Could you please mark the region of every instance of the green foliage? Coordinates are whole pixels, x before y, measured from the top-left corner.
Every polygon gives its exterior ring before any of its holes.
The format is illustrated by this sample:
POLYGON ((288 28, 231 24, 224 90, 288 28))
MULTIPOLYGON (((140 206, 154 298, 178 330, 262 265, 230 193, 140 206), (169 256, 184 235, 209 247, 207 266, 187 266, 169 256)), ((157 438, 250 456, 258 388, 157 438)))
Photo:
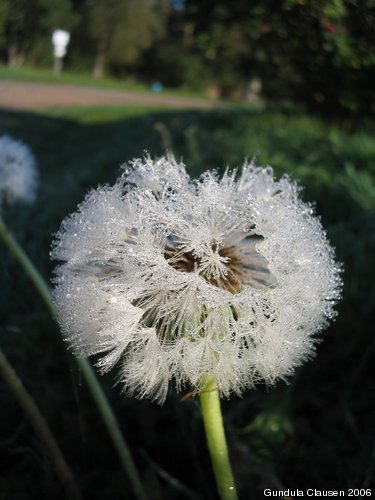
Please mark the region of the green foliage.
POLYGON ((6 47, 8 62, 10 66, 19 66, 24 62, 26 51, 29 50, 36 37, 36 28, 38 25, 39 9, 38 0, 13 0, 8 2, 8 6, 5 10, 5 20, 4 20, 6 35, 6 47))
POLYGON ((164 18, 166 11, 163 0, 94 0, 89 9, 89 32, 92 38, 96 42, 98 54, 103 60, 102 64, 111 64, 117 67, 128 66, 135 63, 142 53, 146 49, 159 37, 164 33, 164 18))
POLYGON ((64 29, 71 32, 77 25, 79 21, 79 16, 77 12, 74 12, 72 0, 39 0, 42 11, 40 24, 50 35, 54 29, 64 29))
POLYGON ((297 0, 285 0, 281 2, 261 1, 249 2, 242 0, 229 4, 224 1, 207 1, 189 0, 187 6, 195 35, 194 43, 214 72, 220 85, 226 80, 226 86, 234 90, 254 76, 262 78, 265 96, 276 98, 287 97, 305 102, 311 107, 330 113, 341 108, 364 112, 374 111, 371 82, 373 78, 375 63, 374 21, 375 11, 373 0, 368 0, 360 4, 346 0, 321 0, 317 2, 308 2, 297 0))
POLYGON ((31 61, 44 64, 51 62, 52 56, 51 34, 54 29, 61 28, 72 30, 78 23, 79 19, 79 15, 73 11, 73 5, 71 0, 3 0, 0 3, 0 47, 5 45, 8 58, 8 64, 13 67, 17 67, 23 64, 27 55, 31 61), (4 26, 5 32, 5 41, 1 44, 1 26, 4 26))
POLYGON ((9 4, 9 0, 0 0, 0 48, 2 47, 6 39, 5 35, 6 25, 9 10, 10 6, 9 4))
MULTIPOLYGON (((287 386, 281 382, 267 392, 263 387, 223 403, 235 471, 243 499, 259 500, 265 487, 343 489, 354 486, 371 487, 373 465, 374 381, 371 374, 375 345, 372 330, 374 320, 375 296, 373 283, 375 242, 374 211, 375 144, 373 128, 362 128, 350 134, 338 126, 290 110, 283 113, 276 110, 230 109, 211 112, 171 112, 117 106, 105 108, 60 109, 44 114, 0 112, 0 133, 6 132, 27 142, 40 163, 41 183, 37 203, 26 210, 19 206, 6 211, 4 215, 16 236, 45 277, 52 276, 49 250, 52 236, 65 216, 74 210, 90 188, 115 179, 123 161, 142 155, 146 149, 152 154, 162 154, 165 148, 159 122, 168 130, 175 155, 183 158, 195 176, 208 168, 225 169, 227 165, 236 166, 259 152, 258 164, 270 163, 278 176, 286 172, 304 186, 303 197, 315 204, 344 268, 344 295, 336 322, 325 332, 315 360, 304 365, 287 386)), ((42 409, 77 477, 85 498, 92 499, 130 497, 130 487, 124 478, 116 456, 85 387, 69 358, 58 331, 28 280, 5 250, 0 245, 1 313, 0 344, 42 409)), ((182 493, 155 471, 161 468, 207 500, 216 499, 198 405, 193 397, 182 404, 172 390, 164 407, 124 397, 114 383, 113 374, 101 379, 118 416, 152 498, 166 500, 183 498, 182 493)), ((0 389, 0 439, 1 497, 34 500, 42 498, 63 499, 63 492, 33 433, 9 394, 0 389)))
POLYGON ((197 91, 206 89, 212 79, 210 71, 205 65, 201 57, 196 54, 187 54, 181 57, 181 52, 184 49, 178 44, 173 44, 166 43, 158 45, 157 55, 150 57, 150 65, 151 71, 155 79, 162 81, 166 84, 173 87, 187 88, 197 91))

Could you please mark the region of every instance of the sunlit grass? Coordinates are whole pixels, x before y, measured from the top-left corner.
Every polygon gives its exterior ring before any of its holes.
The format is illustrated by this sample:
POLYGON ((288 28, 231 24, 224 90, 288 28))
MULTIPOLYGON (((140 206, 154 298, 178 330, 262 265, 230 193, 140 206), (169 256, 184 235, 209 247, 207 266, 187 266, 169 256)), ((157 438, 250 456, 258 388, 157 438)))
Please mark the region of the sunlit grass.
MULTIPOLYGON (((54 75, 52 69, 23 66, 19 68, 10 68, 0 64, 0 79, 33 82, 39 82, 72 85, 87 86, 99 88, 137 92, 150 94, 152 93, 151 86, 145 83, 133 81, 125 79, 117 79, 106 77, 95 79, 88 73, 76 73, 65 70, 58 76, 54 75)), ((203 92, 165 88, 159 95, 201 98, 207 100, 213 100, 203 92)))

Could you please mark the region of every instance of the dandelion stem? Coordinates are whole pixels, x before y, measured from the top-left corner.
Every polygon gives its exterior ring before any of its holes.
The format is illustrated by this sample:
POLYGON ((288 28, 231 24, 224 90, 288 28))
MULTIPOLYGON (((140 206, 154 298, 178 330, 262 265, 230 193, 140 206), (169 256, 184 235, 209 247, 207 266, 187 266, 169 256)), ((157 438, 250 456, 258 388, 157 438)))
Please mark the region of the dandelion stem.
MULTIPOLYGON (((84 358, 75 358, 80 369, 85 379, 90 391, 113 442, 125 471, 132 485, 135 495, 138 500, 146 500, 147 496, 144 489, 129 448, 121 431, 119 424, 90 363, 84 358)), ((55 310, 50 290, 48 286, 28 256, 14 238, 0 216, 0 235, 10 252, 19 262, 35 286, 53 317, 55 316, 55 310)))
POLYGON ((23 410, 40 439, 43 443, 55 468, 57 475, 64 486, 70 499, 79 500, 82 498, 70 468, 65 459, 54 437, 43 416, 40 412, 33 399, 24 386, 22 382, 12 367, 4 354, 0 348, 0 374, 8 387, 23 410))
POLYGON ((50 291, 48 287, 38 271, 33 264, 28 256, 14 238, 1 217, 0 218, 0 235, 10 252, 19 262, 30 278, 52 315, 54 315, 54 309, 50 291))
POLYGON ((230 462, 229 457, 222 417, 219 393, 218 393, 216 380, 212 377, 208 377, 205 382, 201 391, 200 396, 201 407, 208 446, 218 490, 221 500, 237 500, 237 494, 230 462))

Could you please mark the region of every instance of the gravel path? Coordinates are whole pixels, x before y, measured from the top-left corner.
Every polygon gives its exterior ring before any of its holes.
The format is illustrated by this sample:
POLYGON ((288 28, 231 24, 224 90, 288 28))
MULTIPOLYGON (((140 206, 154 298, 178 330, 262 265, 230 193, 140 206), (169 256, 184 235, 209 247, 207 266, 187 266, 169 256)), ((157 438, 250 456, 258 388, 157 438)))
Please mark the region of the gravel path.
POLYGON ((215 107, 215 103, 201 99, 167 96, 160 94, 147 94, 136 92, 77 86, 42 83, 34 83, 5 80, 0 82, 0 108, 14 109, 19 110, 40 110, 48 108, 61 106, 98 105, 124 105, 128 104, 137 105, 152 105, 164 107, 200 109, 210 109, 215 107))

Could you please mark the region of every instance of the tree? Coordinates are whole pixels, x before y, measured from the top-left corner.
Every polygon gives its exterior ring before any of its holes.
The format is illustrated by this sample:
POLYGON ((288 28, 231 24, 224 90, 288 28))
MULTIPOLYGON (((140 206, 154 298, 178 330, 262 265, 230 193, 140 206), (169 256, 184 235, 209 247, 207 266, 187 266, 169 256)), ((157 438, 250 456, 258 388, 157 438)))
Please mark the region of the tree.
POLYGON ((8 16, 9 9, 10 7, 9 0, 0 0, 0 48, 2 48, 4 44, 6 39, 5 35, 6 29, 6 24, 8 16))
POLYGON ((168 3, 164 0, 96 0, 91 3, 89 11, 89 32, 96 45, 96 53, 93 73, 95 77, 101 77, 107 65, 118 67, 127 67, 135 63, 144 51, 157 39, 164 33, 165 16, 168 10, 168 3))
POLYGON ((53 29, 60 27, 70 30, 78 23, 78 15, 74 12, 71 0, 0 0, 0 44, 6 47, 8 58, 8 64, 13 67, 20 66, 24 61, 27 53, 39 46, 44 51, 50 52, 50 39, 53 29), (48 44, 45 43, 48 38, 48 44))
POLYGON ((26 52, 31 45, 36 34, 36 27, 38 23, 38 19, 39 9, 38 0, 9 0, 8 5, 5 9, 6 18, 4 22, 5 26, 6 44, 8 59, 8 66, 15 67, 21 65, 24 61, 26 52))
POLYGON ((287 98, 301 101, 316 109, 324 110, 329 113, 343 107, 358 111, 368 112, 374 104, 373 82, 375 75, 375 0, 319 0, 312 2, 301 0, 283 0, 276 2, 269 0, 239 0, 229 3, 225 0, 187 0, 184 12, 185 25, 189 27, 190 52, 199 53, 213 73, 224 95, 244 86, 250 78, 260 77, 263 83, 264 94, 271 98, 287 98))
MULTIPOLYGON (((52 46, 51 39, 53 31, 57 29, 62 29, 71 33, 71 38, 75 38, 74 30, 80 21, 80 14, 74 8, 72 0, 39 0, 40 15, 38 22, 38 35, 35 39, 30 52, 30 58, 34 63, 48 65, 52 64, 52 46)), ((69 44, 69 50, 72 44, 69 44)))
POLYGON ((68 31, 73 30, 77 25, 79 21, 79 17, 78 13, 74 11, 72 0, 39 0, 41 11, 42 9, 41 16, 40 26, 50 33, 56 29, 62 28, 68 31))

